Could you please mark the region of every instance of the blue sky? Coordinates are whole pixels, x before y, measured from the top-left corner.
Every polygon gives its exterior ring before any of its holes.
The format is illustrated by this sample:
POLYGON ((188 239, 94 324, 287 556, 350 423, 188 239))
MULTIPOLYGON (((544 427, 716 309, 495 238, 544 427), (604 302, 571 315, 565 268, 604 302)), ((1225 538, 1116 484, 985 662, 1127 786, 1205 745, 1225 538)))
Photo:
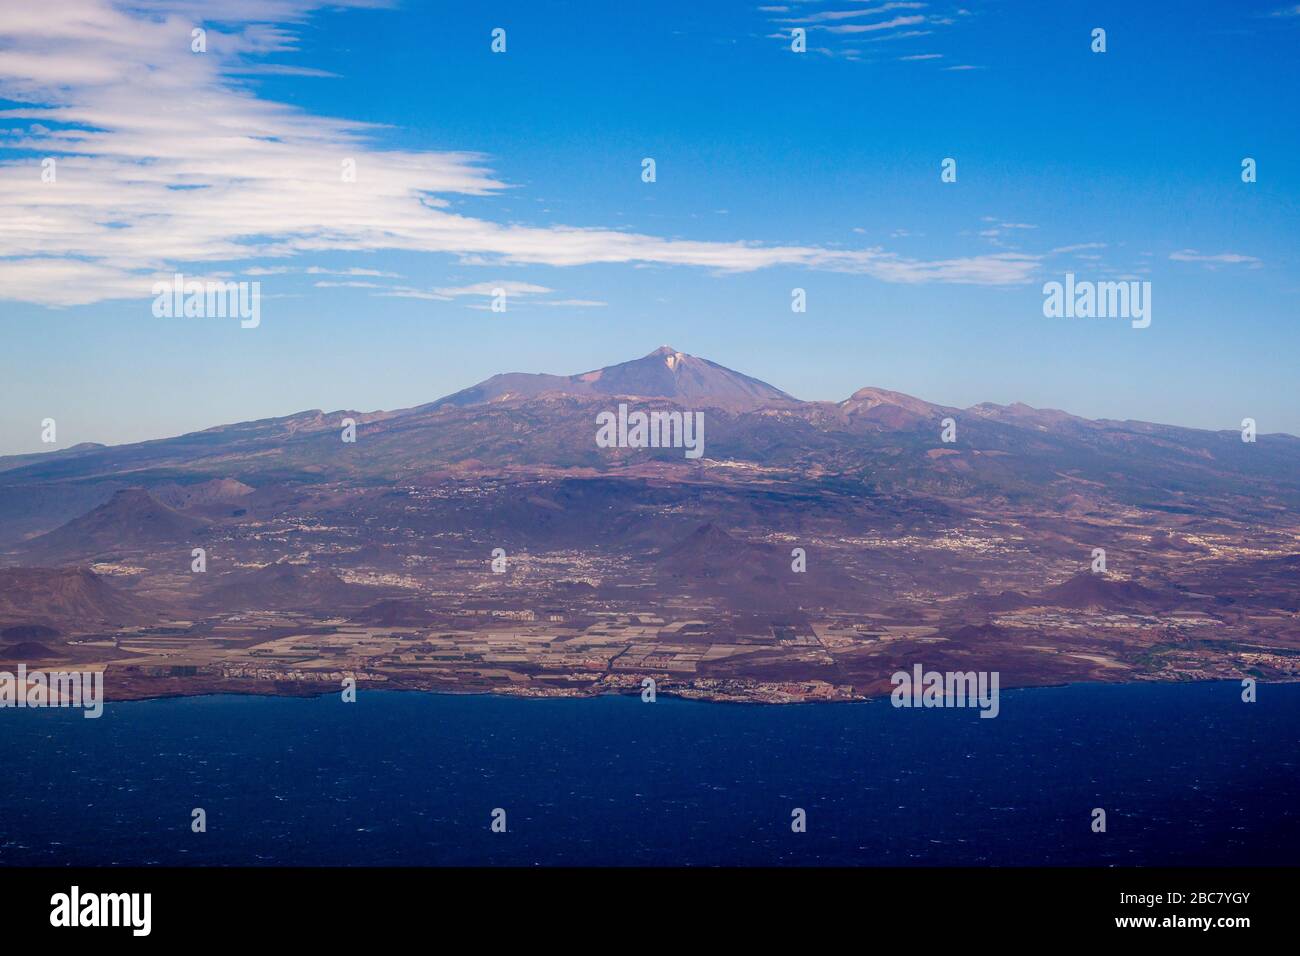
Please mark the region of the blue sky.
POLYGON ((875 2, 665 3, 357 3, 321 8, 311 1, 57 0, 63 16, 0 11, 0 226, 0 454, 41 450, 40 420, 57 419, 60 443, 132 441, 310 408, 392 409, 428 401, 501 371, 577 372, 639 356, 664 343, 715 360, 808 399, 840 400, 865 384, 895 389, 948 405, 1020 401, 1090 415, 1232 429, 1247 415, 1264 431, 1299 432, 1300 138, 1300 7, 1284 3, 903 3, 875 2), (150 284, 171 272, 262 282, 262 325, 244 330, 233 320, 155 318, 150 284), (1081 279, 1151 281, 1152 326, 1138 331, 1121 319, 1045 319, 1041 286, 1070 270, 1081 279), (491 313, 486 288, 512 288, 507 314, 491 313), (358 182, 344 186, 335 173, 343 156, 358 160, 358 182), (192 26, 208 29, 208 52, 190 52, 192 26), (808 53, 790 51, 789 30, 808 29, 808 53), (40 182, 40 160, 57 158, 57 182, 40 182), (807 289, 808 312, 790 312, 792 288, 807 289), (489 51, 493 27, 507 30, 507 53, 489 51), (957 183, 939 181, 944 157, 957 159, 957 183), (1106 28, 1107 52, 1090 52, 1092 28, 1106 28), (1258 160, 1258 182, 1240 181, 1245 156, 1258 160), (641 182, 642 158, 655 158, 657 182, 641 182))

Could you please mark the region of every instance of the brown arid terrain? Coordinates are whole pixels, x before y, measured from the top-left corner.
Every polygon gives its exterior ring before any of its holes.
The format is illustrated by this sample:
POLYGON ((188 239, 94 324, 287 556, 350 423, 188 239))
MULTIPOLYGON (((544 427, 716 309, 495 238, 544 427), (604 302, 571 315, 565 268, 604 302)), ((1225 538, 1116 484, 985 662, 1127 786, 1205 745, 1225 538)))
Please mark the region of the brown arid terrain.
POLYGON ((641 359, 577 376, 505 374, 426 406, 393 412, 309 412, 130 446, 83 445, 43 455, 0 458, 0 668, 103 669, 109 699, 226 692, 289 694, 336 692, 348 677, 367 687, 546 696, 638 691, 649 676, 663 692, 722 701, 854 700, 888 691, 890 674, 919 664, 942 671, 999 671, 1003 688, 1081 681, 1296 679, 1300 671, 1300 439, 1105 421, 1014 405, 955 409, 868 387, 840 403, 802 402, 762 382, 666 347, 641 359), (596 417, 619 407, 703 414, 703 455, 691 459, 679 448, 600 447, 596 417), (356 442, 341 441, 346 418, 355 421, 356 442), (949 418, 956 440, 941 438, 949 418))

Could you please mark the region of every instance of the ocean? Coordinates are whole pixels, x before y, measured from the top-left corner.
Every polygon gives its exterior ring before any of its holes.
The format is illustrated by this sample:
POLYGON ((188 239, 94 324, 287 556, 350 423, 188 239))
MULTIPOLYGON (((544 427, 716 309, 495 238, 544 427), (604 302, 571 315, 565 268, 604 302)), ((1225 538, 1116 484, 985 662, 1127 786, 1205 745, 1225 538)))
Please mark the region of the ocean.
POLYGON ((335 695, 314 699, 215 696, 108 704, 97 721, 66 710, 0 710, 0 865, 870 865, 1293 865, 1300 855, 1300 685, 1260 685, 1258 703, 1242 703, 1237 682, 1177 684, 1084 685, 1003 691, 997 719, 979 719, 977 709, 894 709, 887 699, 858 704, 742 705, 631 697, 540 699, 363 691, 352 705, 335 695), (1094 807, 1106 812, 1106 833, 1092 832, 1094 807), (191 831, 196 807, 206 814, 206 832, 191 831), (804 810, 807 832, 792 831, 795 808, 804 810), (497 809, 504 811, 505 832, 491 829, 497 809))

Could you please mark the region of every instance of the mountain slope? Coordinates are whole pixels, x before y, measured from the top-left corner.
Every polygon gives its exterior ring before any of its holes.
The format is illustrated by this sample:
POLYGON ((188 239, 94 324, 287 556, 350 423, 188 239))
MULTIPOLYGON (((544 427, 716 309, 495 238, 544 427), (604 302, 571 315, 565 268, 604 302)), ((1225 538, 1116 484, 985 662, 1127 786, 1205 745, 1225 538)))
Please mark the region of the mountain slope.
POLYGON ((269 609, 326 607, 331 608, 360 606, 383 595, 383 590, 360 585, 347 584, 330 568, 286 562, 278 562, 261 568, 231 573, 218 580, 216 586, 202 598, 201 605, 212 608, 269 609))
POLYGON ((440 400, 425 408, 435 408, 445 404, 464 406, 550 395, 669 398, 688 407, 705 408, 714 407, 734 410, 751 409, 773 404, 793 404, 799 401, 769 384, 704 359, 663 346, 641 358, 596 370, 569 376, 517 373, 502 374, 440 400))
POLYGON ((186 515, 164 504, 140 487, 117 491, 108 502, 48 533, 27 541, 20 550, 29 555, 62 560, 127 550, 172 545, 188 547, 195 533, 207 526, 207 520, 186 515))
POLYGON ((863 388, 842 402, 802 402, 759 380, 665 346, 644 357, 575 376, 504 374, 430 404, 390 412, 313 412, 224 426, 165 440, 0 461, 0 545, 12 546, 33 533, 48 532, 78 513, 86 523, 18 545, 21 552, 82 559, 87 545, 102 549, 187 539, 201 522, 158 503, 134 500, 142 514, 113 517, 124 503, 110 499, 107 513, 84 512, 129 483, 224 521, 271 497, 292 498, 296 490, 327 485, 356 487, 426 481, 441 475, 556 472, 613 475, 646 469, 675 480, 721 482, 834 478, 874 494, 983 501, 1087 511, 1098 499, 1168 512, 1259 516, 1300 507, 1300 438, 1261 434, 1255 444, 1242 443, 1239 434, 1133 422, 1093 421, 1050 410, 984 404, 963 411, 879 388, 863 388), (705 413, 704 455, 687 461, 679 448, 600 448, 595 444, 596 416, 624 399, 641 409, 678 408, 705 413), (339 441, 344 418, 357 421, 357 442, 339 441), (957 420, 956 442, 941 441, 942 420, 957 420))
POLYGON ((70 622, 81 625, 138 623, 151 615, 148 603, 122 592, 106 579, 83 567, 57 568, 33 567, 0 569, 0 626, 5 632, 5 639, 52 638, 70 622))

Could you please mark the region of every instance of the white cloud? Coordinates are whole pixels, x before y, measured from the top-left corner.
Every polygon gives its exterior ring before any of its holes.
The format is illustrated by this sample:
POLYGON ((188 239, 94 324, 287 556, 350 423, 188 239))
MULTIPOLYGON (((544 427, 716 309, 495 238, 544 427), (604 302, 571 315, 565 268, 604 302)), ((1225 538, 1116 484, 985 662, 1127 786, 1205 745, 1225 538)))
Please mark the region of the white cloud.
POLYGON ((934 32, 930 30, 920 30, 916 31, 904 31, 863 38, 870 42, 899 39, 905 39, 931 35, 934 32))
POLYGON ((1172 261, 1200 263, 1210 265, 1233 264, 1246 264, 1254 266, 1260 264, 1260 260, 1256 257, 1235 253, 1201 254, 1195 250, 1185 249, 1170 254, 1169 259, 1172 261))
POLYGON ((355 267, 343 270, 335 270, 312 266, 304 270, 307 274, 314 275, 320 274, 346 276, 358 276, 380 278, 400 278, 400 274, 378 270, 358 268, 355 267))
MULTIPOLYGON (((928 5, 923 2, 890 2, 874 8, 863 8, 833 11, 824 11, 798 17, 782 18, 776 22, 798 24, 815 24, 876 15, 893 10, 902 9, 922 9, 928 5)), ((915 17, 913 23, 925 18, 915 17)))
POLYGON ((1067 254, 1087 250, 1107 248, 1107 244, 1100 242, 1087 242, 1058 247, 1051 250, 1050 255, 1067 254))
POLYGON ((548 293, 554 291, 547 287, 529 283, 516 281, 495 281, 478 283, 466 286, 447 288, 438 288, 433 291, 438 294, 449 298, 474 295, 489 296, 496 295, 499 289, 511 295, 527 295, 548 293))
MULTIPOLYGON (((7 3, 0 7, 0 96, 24 105, 0 112, 0 150, 23 151, 0 165, 0 203, 6 222, 0 233, 0 297, 55 306, 83 305, 108 299, 148 297, 153 281, 209 263, 250 262, 249 273, 271 275, 278 267, 252 262, 328 253, 402 251, 450 254, 466 264, 572 266, 597 263, 676 265, 738 273, 782 265, 863 274, 888 282, 1022 283, 1032 278, 1039 256, 998 254, 930 261, 907 258, 878 248, 847 251, 810 246, 670 239, 609 228, 504 224, 451 211, 449 196, 496 196, 508 189, 478 154, 381 149, 372 124, 322 116, 261 98, 240 78, 259 56, 295 49, 293 30, 324 0, 132 0, 60 0, 58 17, 37 4, 7 3), (191 30, 200 21, 208 23, 208 53, 191 53, 191 30), (40 158, 56 158, 57 181, 42 183, 40 158), (343 182, 343 161, 355 160, 356 182, 343 182)), ((438 299, 446 291, 404 288, 386 294, 438 299)), ((329 7, 374 5, 364 0, 331 0, 329 7)))
POLYGON ((889 20, 868 24, 841 24, 833 26, 821 26, 816 28, 838 34, 854 34, 890 30, 902 26, 909 26, 925 22, 926 17, 918 15, 895 17, 889 20))

